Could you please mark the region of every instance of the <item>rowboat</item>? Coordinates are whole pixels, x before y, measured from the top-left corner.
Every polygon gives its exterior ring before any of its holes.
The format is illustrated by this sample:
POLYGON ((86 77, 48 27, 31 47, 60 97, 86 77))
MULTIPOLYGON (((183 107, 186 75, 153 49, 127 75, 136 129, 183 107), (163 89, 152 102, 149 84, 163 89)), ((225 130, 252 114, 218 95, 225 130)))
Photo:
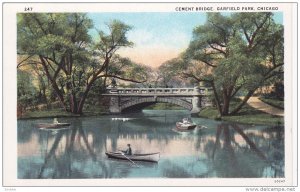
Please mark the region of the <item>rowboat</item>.
POLYGON ((179 130, 190 130, 195 129, 197 125, 195 124, 184 124, 180 122, 177 122, 176 124, 176 128, 179 130))
POLYGON ((53 123, 41 123, 37 124, 38 129, 39 128, 50 129, 55 129, 64 128, 70 126, 70 123, 59 123, 57 119, 58 118, 54 118, 53 123))
POLYGON ((176 122, 176 128, 179 130, 190 130, 195 129, 197 125, 191 122, 186 118, 185 119, 184 117, 183 122, 176 122))
POLYGON ((156 162, 158 162, 160 158, 160 154, 159 152, 155 153, 142 154, 124 155, 123 153, 119 152, 105 152, 108 158, 121 159, 125 160, 138 161, 156 162))
POLYGON ((40 123, 36 125, 38 126, 36 127, 41 128, 46 128, 53 129, 57 129, 70 126, 70 123, 40 123))

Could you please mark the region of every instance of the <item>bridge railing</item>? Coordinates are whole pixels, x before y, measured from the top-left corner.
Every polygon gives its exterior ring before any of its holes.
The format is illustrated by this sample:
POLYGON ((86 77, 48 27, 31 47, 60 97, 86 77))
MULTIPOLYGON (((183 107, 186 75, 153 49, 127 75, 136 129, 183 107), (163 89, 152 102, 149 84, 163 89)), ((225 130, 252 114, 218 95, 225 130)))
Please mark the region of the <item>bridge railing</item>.
POLYGON ((129 94, 140 95, 146 94, 144 95, 159 95, 164 94, 171 95, 169 94, 179 95, 183 94, 190 95, 208 95, 209 91, 207 88, 196 87, 194 88, 108 88, 107 90, 107 94, 116 94, 125 95, 129 94))

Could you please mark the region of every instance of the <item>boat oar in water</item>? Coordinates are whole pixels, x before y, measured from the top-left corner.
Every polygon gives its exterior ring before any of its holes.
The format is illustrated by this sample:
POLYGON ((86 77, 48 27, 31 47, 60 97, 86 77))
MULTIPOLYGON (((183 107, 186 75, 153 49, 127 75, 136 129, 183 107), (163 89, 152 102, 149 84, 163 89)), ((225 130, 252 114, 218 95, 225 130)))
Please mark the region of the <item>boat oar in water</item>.
POLYGON ((123 156, 132 163, 136 166, 139 167, 137 164, 128 157, 121 151, 119 151, 121 154, 123 156))

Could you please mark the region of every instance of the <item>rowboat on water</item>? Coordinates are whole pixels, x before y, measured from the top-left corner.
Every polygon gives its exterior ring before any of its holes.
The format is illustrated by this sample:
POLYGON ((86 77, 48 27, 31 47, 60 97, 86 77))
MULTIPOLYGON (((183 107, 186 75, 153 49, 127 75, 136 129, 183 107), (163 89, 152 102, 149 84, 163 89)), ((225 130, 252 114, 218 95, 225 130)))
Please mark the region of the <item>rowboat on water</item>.
POLYGON ((176 128, 179 130, 190 130, 195 129, 197 125, 193 123, 186 118, 185 118, 181 121, 183 122, 176 122, 176 128))
POLYGON ((70 126, 70 123, 41 123, 37 124, 37 127, 40 128, 49 128, 53 129, 55 128, 59 129, 57 128, 62 128, 70 126))
POLYGON ((125 155, 124 153, 118 152, 105 152, 108 158, 112 158, 119 159, 135 161, 141 161, 154 162, 158 162, 160 158, 160 154, 159 152, 155 153, 141 154, 125 155))
POLYGON ((60 123, 57 121, 57 117, 56 119, 55 117, 53 123, 41 123, 37 124, 37 127, 40 128, 44 128, 55 129, 62 128, 70 126, 70 123, 60 123))

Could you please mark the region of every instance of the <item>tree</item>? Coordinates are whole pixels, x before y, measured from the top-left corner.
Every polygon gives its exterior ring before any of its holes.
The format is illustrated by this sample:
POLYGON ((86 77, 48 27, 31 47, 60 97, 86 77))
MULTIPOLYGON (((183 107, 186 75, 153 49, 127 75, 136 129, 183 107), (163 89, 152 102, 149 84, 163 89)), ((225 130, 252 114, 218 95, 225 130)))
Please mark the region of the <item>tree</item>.
MULTIPOLYGON (((40 65, 36 61, 39 59, 32 57, 27 57, 29 56, 23 57, 25 56, 18 55, 17 62, 18 60, 18 76, 20 73, 19 71, 27 72, 30 76, 30 80, 33 82, 37 89, 37 100, 38 104, 48 104, 50 96, 49 93, 49 83, 45 74, 40 65)), ((27 82, 30 83, 32 82, 27 82)))
POLYGON ((209 13, 205 24, 194 28, 193 37, 188 48, 182 57, 175 63, 182 76, 194 79, 200 82, 205 82, 209 83, 213 90, 217 107, 221 116, 226 115, 232 115, 238 112, 247 101, 259 87, 274 81, 279 76, 283 74, 283 29, 282 25, 276 24, 272 18, 272 13, 235 13, 228 16, 224 16, 219 13, 209 13), (240 90, 246 92, 244 99, 234 109, 230 110, 230 103, 240 90))
POLYGON ((98 79, 102 79, 104 87, 108 77, 113 77, 128 81, 140 82, 134 79, 128 79, 119 75, 113 71, 113 64, 121 63, 124 61, 115 53, 119 48, 132 46, 132 42, 128 41, 126 35, 131 27, 119 21, 113 20, 107 26, 109 30, 109 34, 105 34, 103 31, 99 31, 99 39, 96 43, 89 34, 89 31, 93 26, 92 20, 88 18, 86 14, 76 13, 35 13, 23 14, 18 14, 18 43, 17 47, 19 55, 25 55, 29 58, 35 58, 34 62, 42 66, 42 69, 45 74, 64 109, 76 114, 81 114, 86 99, 93 85, 98 79))
POLYGON ((167 61, 160 65, 157 71, 157 83, 164 87, 170 86, 173 87, 191 86, 194 84, 190 81, 192 80, 188 80, 185 78, 180 77, 182 76, 178 76, 178 71, 181 71, 181 65, 184 63, 181 63, 182 59, 178 58, 174 58, 172 59, 167 61))
POLYGON ((18 70, 17 83, 17 90, 18 112, 18 116, 22 116, 24 111, 29 107, 35 107, 36 101, 37 91, 35 87, 32 83, 32 78, 30 74, 24 71, 18 70))

